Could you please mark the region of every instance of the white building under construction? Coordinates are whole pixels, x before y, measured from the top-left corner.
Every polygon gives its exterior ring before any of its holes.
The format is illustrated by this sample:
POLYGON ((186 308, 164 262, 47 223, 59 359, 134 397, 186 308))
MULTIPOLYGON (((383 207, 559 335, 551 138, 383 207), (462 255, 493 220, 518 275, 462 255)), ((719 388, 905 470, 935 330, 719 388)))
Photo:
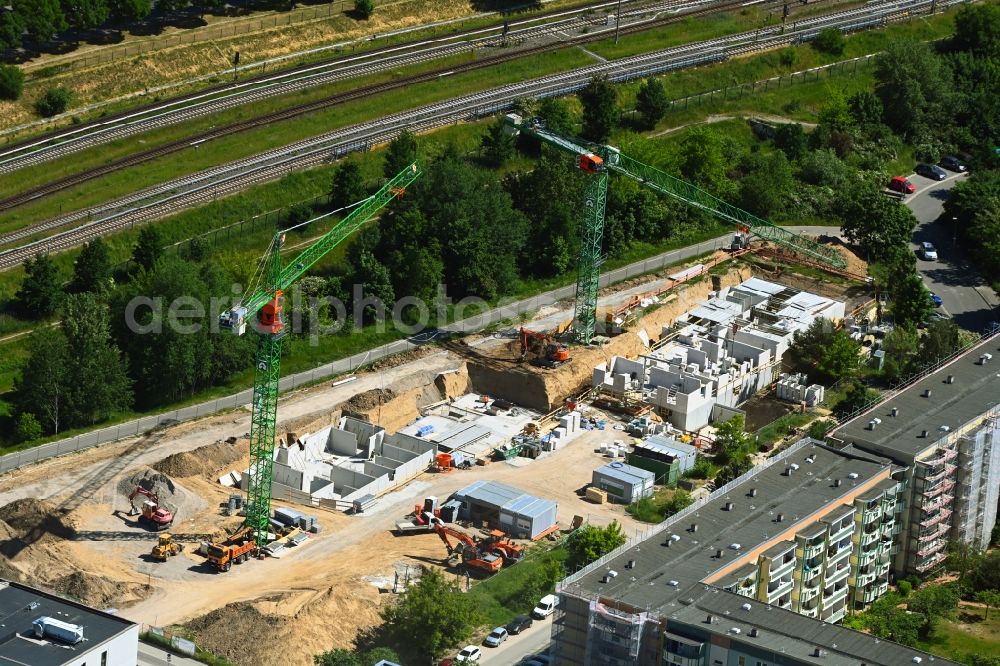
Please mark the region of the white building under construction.
POLYGON ((616 356, 594 368, 593 386, 620 399, 647 403, 676 428, 693 432, 720 418, 724 420, 741 404, 777 379, 782 358, 796 332, 804 330, 818 317, 837 321, 845 317, 845 304, 823 296, 752 277, 739 285, 721 290, 705 303, 684 314, 670 326, 664 327, 660 340, 649 353, 634 361, 616 356))

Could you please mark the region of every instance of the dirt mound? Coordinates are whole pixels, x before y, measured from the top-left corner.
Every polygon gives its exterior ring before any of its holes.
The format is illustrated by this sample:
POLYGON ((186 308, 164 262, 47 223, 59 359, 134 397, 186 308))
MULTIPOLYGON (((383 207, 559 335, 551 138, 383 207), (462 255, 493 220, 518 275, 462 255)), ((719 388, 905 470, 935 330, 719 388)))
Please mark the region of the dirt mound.
POLYGON ((248 440, 238 440, 232 444, 222 441, 201 447, 189 452, 176 453, 152 465, 153 469, 169 477, 183 478, 197 476, 214 477, 217 473, 228 469, 232 464, 245 458, 248 454, 248 440))
POLYGON ((390 389, 383 389, 373 389, 357 394, 348 400, 342 403, 338 406, 345 413, 364 413, 389 402, 396 397, 396 393, 390 389))
POLYGON ((105 577, 80 571, 76 571, 56 579, 51 584, 52 589, 60 594, 76 599, 86 604, 100 609, 110 607, 124 607, 138 602, 147 597, 152 591, 148 586, 139 583, 119 582, 105 577))
POLYGON ((11 536, 22 537, 33 536, 34 540, 43 535, 48 534, 65 539, 71 538, 75 532, 75 525, 57 506, 47 501, 30 498, 23 498, 10 503, 0 508, 0 519, 11 532, 11 536))
POLYGON ((179 491, 173 481, 167 476, 152 468, 146 468, 137 471, 123 478, 117 485, 118 492, 127 498, 138 486, 157 495, 161 502, 165 502, 179 491))
POLYGON ((185 627, 193 632, 197 644, 207 650, 243 666, 269 666, 274 663, 276 645, 280 645, 278 637, 285 625, 290 623, 291 619, 262 613, 250 602, 234 602, 185 623, 185 627), (247 636, 253 636, 254 640, 248 641, 247 636))
POLYGON ((454 372, 441 373, 436 376, 434 382, 435 386, 445 399, 456 397, 469 393, 472 389, 471 384, 466 366, 464 364, 458 371, 454 372))

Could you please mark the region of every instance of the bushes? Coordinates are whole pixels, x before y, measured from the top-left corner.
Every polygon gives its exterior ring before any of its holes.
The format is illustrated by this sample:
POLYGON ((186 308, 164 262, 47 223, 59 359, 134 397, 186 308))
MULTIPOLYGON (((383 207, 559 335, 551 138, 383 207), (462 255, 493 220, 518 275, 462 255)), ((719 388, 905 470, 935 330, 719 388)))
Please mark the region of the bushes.
POLYGON ((837 56, 842 55, 845 49, 846 41, 839 28, 833 27, 823 29, 812 42, 812 47, 821 52, 837 56))
POLYGON ((374 12, 375 6, 373 0, 355 0, 354 7, 354 12, 361 18, 367 20, 374 12))
POLYGON ((59 114, 65 112, 68 107, 72 97, 71 93, 67 90, 63 88, 49 88, 35 103, 34 108, 36 113, 40 116, 48 118, 59 114))
POLYGON ((0 67, 0 99, 4 99, 13 101, 19 99, 23 90, 24 77, 23 73, 17 66, 2 64, 0 67))

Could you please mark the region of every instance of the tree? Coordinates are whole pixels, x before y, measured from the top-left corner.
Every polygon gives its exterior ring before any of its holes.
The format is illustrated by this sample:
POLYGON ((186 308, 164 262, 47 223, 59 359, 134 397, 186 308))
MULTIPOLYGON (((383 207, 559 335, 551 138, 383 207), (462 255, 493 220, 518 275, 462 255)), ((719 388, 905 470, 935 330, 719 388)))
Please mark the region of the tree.
POLYGON ((498 117, 488 128, 481 140, 481 145, 483 152, 483 157, 490 166, 499 167, 503 165, 514 156, 516 142, 515 137, 507 131, 503 117, 498 117))
POLYGON ((546 128, 558 134, 571 137, 574 133, 574 120, 566 103, 561 99, 553 97, 545 98, 539 103, 538 112, 539 117, 544 120, 546 128))
POLYGON ((800 176, 802 180, 809 184, 837 189, 846 182, 850 174, 850 168, 830 149, 818 149, 804 155, 800 160, 800 176))
POLYGON ((58 435, 62 423, 65 404, 66 384, 65 378, 69 361, 68 351, 65 338, 60 331, 49 328, 39 328, 29 337, 27 345, 27 358, 15 383, 14 390, 14 401, 21 413, 32 413, 42 425, 45 432, 58 435))
POLYGON ((25 28, 30 38, 39 43, 50 42, 58 33, 67 29, 68 25, 60 4, 59 0, 14 0, 14 11, 22 17, 25 28))
POLYGON ((619 523, 614 520, 605 527, 599 527, 591 525, 585 525, 572 532, 566 543, 569 554, 567 565, 570 571, 574 571, 596 560, 625 543, 626 538, 619 523))
POLYGON ((462 593, 456 585, 445 580, 443 574, 436 569, 425 569, 417 584, 411 586, 403 594, 399 602, 384 609, 381 614, 391 634, 410 647, 424 659, 437 657, 457 642, 465 641, 480 623, 481 612, 474 598, 462 593))
POLYGON ((392 178, 417 159, 417 141, 415 135, 408 130, 403 130, 397 137, 390 142, 385 153, 384 174, 386 178, 392 178))
POLYGON ((991 170, 974 173, 967 179, 955 186, 944 205, 945 219, 954 219, 955 228, 953 230, 963 248, 971 255, 980 272, 993 282, 1000 281, 996 276, 1000 276, 1000 171, 991 170))
POLYGON ((110 10, 107 0, 60 0, 64 15, 70 19, 72 27, 81 30, 89 30, 97 27, 105 22, 110 14, 110 10))
POLYGON ((797 160, 807 153, 808 149, 808 139, 800 123, 783 123, 778 125, 774 133, 773 139, 774 145, 782 151, 787 156, 789 160, 797 160))
POLYGON ((694 184, 707 189, 718 195, 725 195, 730 188, 729 180, 727 175, 728 165, 724 154, 722 137, 710 127, 701 126, 690 129, 681 143, 680 152, 680 169, 683 177, 694 184))
MULTIPOLYGON (((364 251, 360 256, 355 276, 355 282, 362 287, 364 296, 377 298, 385 307, 387 311, 391 311, 395 301, 395 296, 388 268, 382 263, 370 252, 364 251)), ((376 308, 372 306, 365 306, 365 316, 369 320, 376 316, 376 308)))
POLYGON ((980 559, 974 566, 970 568, 968 575, 970 589, 973 591, 996 589, 1000 590, 1000 550, 993 550, 980 559))
POLYGON ((751 453, 755 449, 753 436, 744 431, 744 416, 739 414, 716 426, 715 442, 714 447, 716 451, 716 463, 725 466, 735 462, 735 467, 743 467, 745 463, 749 461, 751 453))
POLYGON ((377 647, 365 652, 361 661, 363 666, 374 666, 381 661, 388 661, 396 663, 402 663, 399 655, 392 649, 385 647, 377 647))
POLYGON ((22 71, 14 65, 0 64, 0 99, 4 99, 13 101, 19 99, 23 91, 24 75, 22 71))
POLYGON ((785 201, 794 186, 794 180, 790 163, 783 152, 775 152, 767 153, 757 152, 746 155, 741 165, 741 170, 745 175, 740 182, 739 197, 741 207, 761 217, 768 218, 782 211, 785 205, 785 201))
POLYGON ((825 439, 826 435, 833 426, 831 421, 824 419, 818 419, 811 423, 807 431, 807 435, 812 438, 821 441, 825 439))
POLYGON ((314 656, 314 664, 317 666, 362 666, 362 662, 356 653, 346 649, 335 649, 323 653, 319 655, 314 656))
POLYGON ((920 356, 927 364, 949 356, 959 349, 961 342, 957 325, 949 320, 931 321, 926 328, 925 333, 920 342, 920 356))
POLYGON ((13 50, 21 47, 26 24, 23 16, 21 12, 15 9, 11 11, 0 11, 0 52, 7 50, 13 50))
POLYGON ((785 356, 786 360, 796 371, 806 373, 812 381, 830 383, 852 375, 857 367, 860 345, 849 337, 844 331, 835 329, 831 321, 824 318, 816 318, 806 330, 796 332, 785 356))
POLYGON ((843 54, 846 45, 846 41, 840 29, 835 27, 830 27, 822 30, 813 40, 811 44, 818 51, 832 55, 838 56, 843 54))
POLYGON ((870 260, 878 260, 886 256, 893 249, 907 244, 916 225, 916 219, 909 208, 884 195, 880 187, 871 180, 854 179, 839 192, 836 214, 841 220, 841 227, 844 234, 852 243, 857 243, 870 260))
POLYGON ((60 114, 66 111, 72 98, 72 94, 64 88, 59 87, 57 88, 49 88, 35 101, 34 108, 37 115, 47 118, 60 114))
POLYGON ((109 252, 102 239, 99 237, 94 240, 84 244, 83 248, 74 263, 74 276, 70 283, 69 292, 90 292, 99 293, 108 288, 110 284, 112 268, 109 252))
POLYGON ((68 358, 74 361, 67 364, 65 390, 65 411, 68 422, 74 425, 90 425, 132 406, 131 382, 126 374, 126 364, 118 348, 111 339, 109 310, 92 294, 74 294, 66 298, 61 327, 66 338, 68 358))
POLYGON ((890 43, 876 61, 876 93, 883 103, 885 123, 909 140, 920 140, 950 125, 952 86, 948 70, 943 60, 935 54, 928 44, 915 41, 895 41, 890 43))
POLYGON ((898 280, 890 291, 892 299, 892 310, 896 325, 915 326, 927 321, 934 308, 930 293, 924 284, 922 279, 917 273, 911 273, 898 280))
POLYGON ((577 94, 583 107, 583 125, 582 132, 584 137, 599 143, 606 142, 617 125, 619 118, 619 113, 617 93, 614 87, 605 76, 594 76, 586 87, 577 94))
POLYGON ((985 619, 989 620, 989 612, 990 608, 1000 608, 1000 591, 993 589, 995 590, 982 590, 975 592, 974 597, 976 601, 985 605, 986 607, 985 619))
POLYGON ((926 638, 933 629, 934 625, 939 618, 950 615, 957 606, 959 597, 953 585, 945 584, 943 585, 927 585, 913 592, 907 599, 907 609, 911 612, 923 616, 919 632, 922 638, 926 638))
POLYGON ((113 0, 111 8, 114 16, 119 19, 128 22, 137 22, 143 20, 150 14, 152 7, 151 0, 113 0))
POLYGON ((374 0, 355 0, 354 5, 354 11, 356 15, 365 20, 369 19, 373 15, 375 8, 374 0))
POLYGON ((820 360, 817 369, 821 376, 825 376, 835 381, 852 376, 858 367, 860 346, 858 342, 850 338, 844 330, 836 330, 833 335, 820 360))
POLYGON ((667 96, 665 88, 661 80, 657 78, 648 78, 643 81, 638 90, 636 100, 636 108, 642 119, 644 126, 648 129, 654 128, 670 107, 670 101, 667 96))
POLYGON ((348 159, 340 163, 333 172, 330 194, 331 204, 335 209, 343 208, 362 200, 367 196, 366 190, 360 167, 356 161, 348 159))
POLYGON ((915 364, 917 359, 920 346, 920 339, 914 327, 896 326, 884 338, 882 347, 885 352, 885 356, 881 373, 890 381, 896 381, 916 370, 915 364))
POLYGON ((161 257, 163 252, 163 244, 161 235, 159 229, 155 226, 148 225, 141 228, 139 234, 136 244, 133 250, 132 261, 137 269, 152 270, 161 257))
POLYGON ((884 109, 881 100, 873 92, 866 90, 861 90, 850 97, 847 102, 852 117, 855 123, 860 126, 875 125, 881 123, 884 113, 884 109))
POLYGON ((41 437, 42 433, 42 428, 34 414, 30 412, 21 412, 17 418, 14 435, 16 441, 20 443, 32 441, 41 437))
POLYGON ((952 48, 961 51, 967 51, 982 59, 997 59, 1000 55, 1000 7, 990 5, 964 5, 955 16, 955 31, 951 41, 952 48))
POLYGON ((61 283, 57 268, 48 255, 40 253, 33 258, 27 259, 24 264, 25 276, 15 297, 18 308, 24 315, 34 319, 40 319, 48 317, 55 313, 59 306, 63 295, 61 283))
POLYGON ((157 0, 156 7, 158 11, 165 14, 174 12, 187 7, 191 4, 191 0, 157 0))
POLYGON ((873 401, 879 397, 879 393, 870 389, 866 388, 864 384, 854 381, 850 386, 843 399, 838 402, 834 409, 835 414, 841 416, 854 413, 869 406, 873 401))
POLYGON ((912 646, 916 644, 921 620, 919 616, 908 613, 897 606, 903 601, 898 594, 890 593, 877 600, 867 611, 861 614, 861 625, 877 637, 892 640, 903 645, 912 646))

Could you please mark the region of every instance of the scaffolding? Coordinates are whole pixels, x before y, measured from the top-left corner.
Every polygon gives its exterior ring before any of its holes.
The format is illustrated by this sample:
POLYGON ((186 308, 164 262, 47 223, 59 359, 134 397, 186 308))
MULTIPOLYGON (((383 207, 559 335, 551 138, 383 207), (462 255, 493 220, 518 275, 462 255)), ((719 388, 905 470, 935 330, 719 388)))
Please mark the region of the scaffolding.
POLYGON ((597 666, 594 660, 594 656, 600 655, 600 664, 610 666, 630 666, 637 663, 640 654, 642 634, 647 618, 647 612, 632 613, 606 605, 593 598, 590 603, 585 666, 597 666))

